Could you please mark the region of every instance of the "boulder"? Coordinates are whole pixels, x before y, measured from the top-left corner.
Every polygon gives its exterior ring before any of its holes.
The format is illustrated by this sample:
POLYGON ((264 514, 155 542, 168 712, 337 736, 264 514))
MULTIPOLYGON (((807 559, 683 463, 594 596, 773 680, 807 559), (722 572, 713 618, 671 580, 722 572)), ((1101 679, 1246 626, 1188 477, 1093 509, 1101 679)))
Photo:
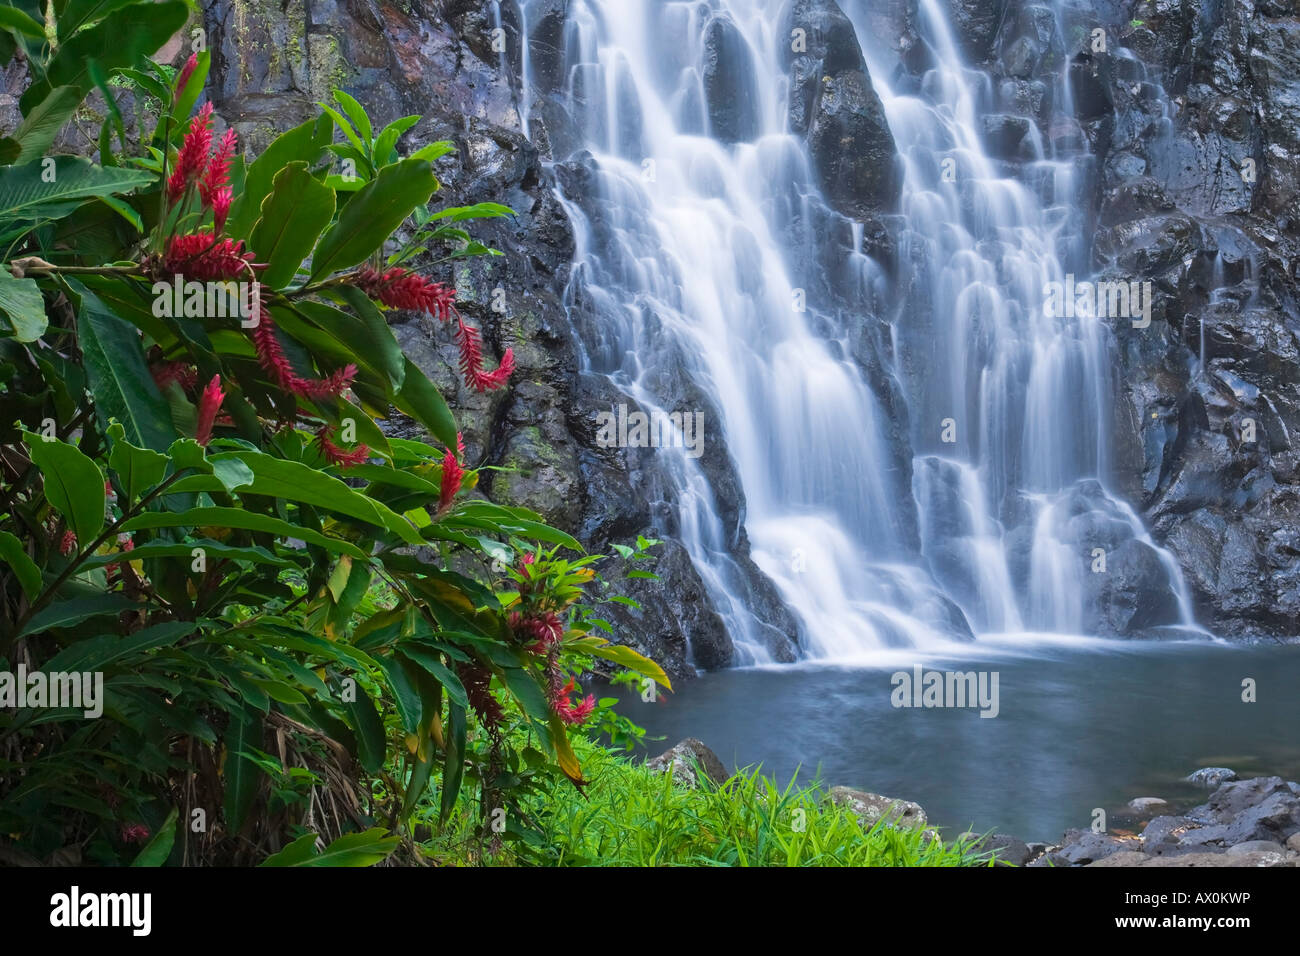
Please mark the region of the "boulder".
POLYGON ((925 812, 917 803, 836 785, 827 792, 827 799, 833 804, 848 808, 858 819, 864 829, 869 829, 883 819, 889 824, 899 828, 923 829, 928 821, 925 812))
POLYGON ((658 756, 646 762, 646 768, 657 773, 671 773, 675 784, 691 789, 699 788, 703 779, 718 787, 730 777, 723 763, 713 751, 696 738, 687 738, 658 756))

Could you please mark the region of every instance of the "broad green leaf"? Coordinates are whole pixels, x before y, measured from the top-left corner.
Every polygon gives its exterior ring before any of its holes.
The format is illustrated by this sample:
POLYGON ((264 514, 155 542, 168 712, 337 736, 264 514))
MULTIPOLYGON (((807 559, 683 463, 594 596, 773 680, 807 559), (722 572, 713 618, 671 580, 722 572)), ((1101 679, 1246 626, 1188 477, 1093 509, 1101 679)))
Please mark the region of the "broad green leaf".
POLYGON ((153 450, 140 448, 126 441, 124 429, 120 422, 114 422, 108 432, 113 444, 109 457, 109 467, 117 475, 119 484, 125 492, 126 503, 133 503, 146 491, 162 481, 169 462, 168 457, 153 450))
POLYGON ((375 252, 410 215, 415 208, 428 200, 438 185, 430 164, 426 160, 408 159, 382 169, 374 180, 355 193, 343 208, 336 223, 324 234, 313 258, 312 281, 358 264, 375 252))
POLYGON ((131 551, 95 555, 83 562, 86 567, 100 567, 125 560, 130 561, 163 558, 183 558, 187 566, 192 562, 194 549, 202 549, 207 558, 232 560, 290 568, 294 563, 284 558, 278 557, 262 547, 242 547, 208 539, 200 539, 186 542, 152 541, 134 547, 131 551))
POLYGON ((71 280, 71 287, 81 296, 81 306, 78 316, 78 336, 98 417, 106 426, 111 418, 123 424, 126 439, 136 446, 160 451, 169 447, 178 438, 167 406, 146 364, 140 336, 136 328, 115 314, 89 289, 71 280))
POLYGON ((274 176, 272 191, 262 203, 260 218, 251 235, 249 246, 257 251, 258 260, 269 265, 259 278, 269 288, 280 289, 292 282, 298 267, 315 246, 317 238, 332 220, 335 208, 335 192, 313 177, 305 161, 293 161, 274 176))
POLYGON ((60 86, 51 90, 41 102, 34 107, 12 134, 12 138, 19 144, 19 150, 10 162, 15 165, 27 164, 44 156, 59 132, 73 116, 83 99, 83 93, 74 86, 60 86))
POLYGON ((444 398, 419 367, 408 358, 405 362, 405 371, 403 385, 393 402, 397 407, 422 425, 435 438, 451 449, 457 446, 457 429, 455 420, 444 398))
POLYGON ((173 808, 156 834, 142 849, 131 863, 130 867, 161 867, 170 855, 176 836, 178 809, 173 808))
POLYGON ((243 190, 232 206, 226 231, 232 238, 246 238, 261 215, 263 201, 272 192, 275 175, 290 162, 303 161, 314 166, 333 138, 333 124, 329 116, 319 116, 285 132, 272 142, 262 154, 247 169, 243 190))
POLYGON ((89 24, 102 19, 114 10, 131 5, 140 0, 67 0, 58 16, 57 23, 57 37, 63 43, 78 30, 89 24))
POLYGON ((140 605, 119 594, 100 594, 91 596, 74 598, 54 603, 35 614, 18 635, 38 634, 51 629, 70 627, 83 621, 100 615, 119 614, 124 611, 138 609, 140 605))
POLYGON ((462 706, 468 706, 468 696, 458 676, 444 664, 436 651, 414 642, 405 642, 396 652, 424 670, 445 687, 448 697, 462 706))
POLYGON ((46 670, 75 671, 102 671, 118 661, 137 656, 149 651, 173 645, 183 638, 193 634, 196 628, 196 623, 172 621, 152 626, 125 637, 110 634, 75 641, 45 664, 46 670))
POLYGON ((39 568, 27 554, 21 541, 10 532, 0 530, 0 561, 10 567, 29 600, 34 599, 40 594, 42 587, 42 576, 39 568))
POLYGON ((422 713, 420 699, 417 691, 400 662, 393 658, 386 657, 378 659, 392 694, 403 730, 408 734, 415 733, 420 722, 422 713))
POLYGON ((377 773, 382 765, 386 752, 386 739, 382 721, 374 704, 358 682, 355 691, 355 701, 344 702, 343 707, 349 712, 358 748, 357 758, 363 769, 371 773, 377 773))
POLYGON ((448 706, 448 726, 446 730, 446 745, 440 811, 440 818, 444 822, 449 818, 454 808, 463 781, 467 732, 467 712, 465 707, 451 700, 448 706))
POLYGON ((419 122, 422 117, 417 114, 402 117, 388 124, 381 132, 375 143, 374 155, 376 164, 381 166, 388 164, 398 141, 403 133, 419 122))
POLYGON ((368 116, 365 111, 357 101, 343 90, 334 90, 334 97, 342 106, 344 111, 364 140, 369 141, 373 139, 373 130, 368 116))
POLYGON ((171 0, 167 2, 134 4, 123 7, 95 25, 69 36, 62 44, 46 67, 44 77, 31 85, 19 101, 23 112, 28 113, 58 86, 74 86, 84 96, 94 86, 90 74, 90 64, 93 60, 107 75, 119 68, 134 66, 139 59, 155 54, 185 23, 189 12, 185 2, 171 0))
POLYGON ((262 772, 253 761, 241 755, 262 747, 263 717, 254 707, 244 706, 230 713, 230 722, 224 735, 225 753, 225 782, 224 811, 229 832, 234 835, 239 832, 254 801, 262 772))
POLYGON ((409 544, 418 544, 423 540, 409 522, 385 506, 362 495, 337 478, 298 462, 281 459, 257 452, 237 452, 229 454, 247 464, 254 472, 254 480, 248 489, 253 493, 300 502, 338 513, 392 531, 409 544))
POLYGON ((89 546, 102 531, 105 520, 105 479, 98 466, 75 446, 56 440, 47 441, 42 436, 24 431, 31 458, 44 476, 44 493, 51 506, 63 516, 76 537, 80 549, 89 546))
POLYGON ((239 508, 223 507, 200 507, 181 512, 148 512, 131 519, 122 525, 122 530, 127 532, 150 528, 173 527, 193 528, 214 527, 263 532, 287 539, 297 539, 323 548, 332 553, 342 553, 355 558, 366 559, 366 553, 349 542, 340 539, 328 537, 316 531, 280 519, 239 508))
POLYGON ((18 219, 51 218, 66 214, 88 198, 125 193, 154 181, 154 175, 143 171, 100 167, 81 157, 56 156, 52 163, 34 162, 25 165, 0 168, 0 223, 18 219))
POLYGON ((43 296, 36 282, 29 278, 15 279, 7 268, 0 268, 0 312, 5 316, 5 324, 0 325, 0 337, 12 335, 20 342, 34 342, 43 335, 48 325, 43 296))
POLYGON ((261 866, 272 867, 362 867, 371 866, 387 858, 399 845, 401 838, 387 835, 386 829, 376 827, 359 833, 347 834, 337 839, 317 855, 314 851, 317 836, 313 833, 304 834, 284 849, 263 861, 261 866))
POLYGON ((10 30, 27 37, 40 41, 45 41, 44 26, 21 11, 9 6, 0 6, 0 29, 10 30))
POLYGON ((294 305, 294 311, 338 342, 337 350, 330 350, 336 355, 346 357, 385 380, 392 392, 400 389, 405 378, 406 359, 383 315, 365 296, 361 290, 345 287, 342 293, 356 314, 352 314, 319 302, 299 302, 294 305))
POLYGON ((485 202, 462 207, 448 207, 433 213, 430 217, 430 221, 445 219, 449 222, 454 222, 478 218, 495 218, 515 215, 514 210, 507 206, 501 204, 489 202, 485 202))

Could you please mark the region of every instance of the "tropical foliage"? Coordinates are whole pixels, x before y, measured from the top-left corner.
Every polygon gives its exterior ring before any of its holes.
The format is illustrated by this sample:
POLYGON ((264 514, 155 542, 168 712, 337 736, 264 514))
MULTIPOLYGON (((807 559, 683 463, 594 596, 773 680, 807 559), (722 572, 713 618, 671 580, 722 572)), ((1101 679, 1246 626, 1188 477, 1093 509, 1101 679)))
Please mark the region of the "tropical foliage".
MULTIPOLYGON (((186 3, 57 1, 0 6, 0 59, 24 56, 31 74, 20 125, 0 142, 0 437, 0 671, 103 675, 102 717, 34 695, 0 702, 0 830, 17 860, 152 864, 205 862, 321 865, 373 863, 401 847, 417 860, 414 827, 441 828, 471 787, 479 796, 474 828, 493 842, 537 837, 520 801, 560 781, 576 793, 586 782, 570 738, 595 725, 635 733, 577 687, 598 658, 668 686, 659 667, 601 635, 610 628, 590 602, 605 597, 593 554, 531 512, 483 500, 446 400, 395 341, 386 311, 417 308, 437 318, 458 347, 465 384, 482 392, 508 386, 512 352, 490 369, 480 333, 457 312, 453 289, 410 270, 412 262, 490 253, 463 228, 471 219, 510 214, 502 205, 438 209, 433 161, 452 147, 438 142, 403 155, 399 144, 418 116, 375 130, 362 107, 344 93, 245 165, 233 130, 217 136, 209 104, 199 109, 210 57, 199 52, 178 72, 145 58, 186 23, 186 3), (47 152, 93 90, 103 97, 97 161, 47 152), (401 414, 417 422, 429 441, 395 439, 377 423, 401 414), (156 108, 125 117, 114 96, 124 83, 156 108)), ((644 561, 654 542, 641 540, 619 560, 644 561)))

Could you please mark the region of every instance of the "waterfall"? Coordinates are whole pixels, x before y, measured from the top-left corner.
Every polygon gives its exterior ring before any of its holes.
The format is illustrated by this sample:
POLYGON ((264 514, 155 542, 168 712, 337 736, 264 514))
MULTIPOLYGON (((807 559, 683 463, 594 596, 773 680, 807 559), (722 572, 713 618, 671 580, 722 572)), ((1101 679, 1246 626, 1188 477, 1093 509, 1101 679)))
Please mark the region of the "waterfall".
MULTIPOLYGON (((805 655, 836 660, 862 659, 882 647, 939 648, 975 633, 1098 632, 1099 561, 1161 569, 1163 594, 1151 625, 1193 625, 1177 564, 1151 541, 1135 512, 1107 488, 1113 338, 1104 320, 1086 315, 1046 313, 1045 285, 1088 279, 1085 224, 1077 197, 1088 156, 1031 136, 1032 154, 1014 176, 981 145, 981 115, 996 111, 998 93, 983 73, 965 67, 940 2, 921 0, 917 29, 933 55, 923 75, 894 85, 895 64, 878 50, 862 50, 901 159, 900 216, 886 217, 898 248, 893 274, 865 245, 862 222, 845 222, 823 199, 804 138, 790 130, 785 0, 569 0, 559 53, 564 65, 557 92, 578 147, 590 154, 591 190, 582 197, 562 195, 577 239, 568 301, 597 317, 578 325, 584 362, 648 413, 702 412, 707 442, 724 442, 746 500, 744 524, 754 561, 798 619, 805 655), (717 20, 726 21, 728 89, 741 119, 722 131, 710 113, 707 58, 718 54, 717 20)), ((768 660, 706 469, 685 447, 658 449, 681 539, 728 628, 742 664, 768 660)), ((870 0, 840 0, 859 37, 871 37, 870 0)), ((533 66, 526 70, 521 116, 538 114, 533 66)), ((522 0, 524 31, 535 29, 547 0, 522 0)), ((1070 95, 1064 66, 1055 95, 1067 111, 1070 95)))

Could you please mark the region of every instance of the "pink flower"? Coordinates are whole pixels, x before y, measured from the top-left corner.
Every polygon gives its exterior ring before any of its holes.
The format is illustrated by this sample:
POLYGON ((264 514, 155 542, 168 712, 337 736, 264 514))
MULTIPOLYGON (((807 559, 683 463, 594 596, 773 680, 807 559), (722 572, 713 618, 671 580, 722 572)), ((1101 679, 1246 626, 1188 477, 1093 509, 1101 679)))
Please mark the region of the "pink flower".
POLYGON ((400 267, 395 267, 381 273, 367 265, 359 269, 352 282, 370 297, 389 307, 424 311, 444 321, 454 317, 456 321, 454 336, 460 350, 460 367, 466 384, 480 392, 494 390, 504 385, 514 368, 513 349, 507 349, 498 368, 491 372, 484 372, 479 330, 466 324, 454 305, 455 290, 400 267))
POLYGON ((195 439, 200 445, 206 446, 210 440, 212 429, 225 396, 221 386, 220 375, 214 375, 201 396, 198 408, 195 439))
POLYGON ((76 535, 70 530, 66 530, 61 538, 59 550, 62 556, 67 556, 71 554, 77 545, 76 535))
POLYGON ((525 616, 519 612, 513 612, 509 619, 509 625, 513 633, 522 640, 532 639, 532 643, 526 646, 529 651, 540 656, 547 655, 551 649, 559 645, 563 637, 563 625, 556 612, 545 612, 539 615, 525 616))
POLYGON ((121 830, 121 838, 123 843, 142 843, 149 838, 150 832, 149 828, 142 824, 134 824, 130 825, 124 825, 121 830))
POLYGON ((568 725, 579 725, 585 722, 594 710, 596 702, 593 695, 587 695, 583 700, 576 704, 572 703, 569 697, 577 688, 575 680, 570 678, 558 696, 553 702, 553 709, 562 722, 568 725))
POLYGON ((165 362, 150 368, 151 374, 160 391, 175 381, 187 392, 197 384, 197 370, 192 366, 180 361, 165 362))

